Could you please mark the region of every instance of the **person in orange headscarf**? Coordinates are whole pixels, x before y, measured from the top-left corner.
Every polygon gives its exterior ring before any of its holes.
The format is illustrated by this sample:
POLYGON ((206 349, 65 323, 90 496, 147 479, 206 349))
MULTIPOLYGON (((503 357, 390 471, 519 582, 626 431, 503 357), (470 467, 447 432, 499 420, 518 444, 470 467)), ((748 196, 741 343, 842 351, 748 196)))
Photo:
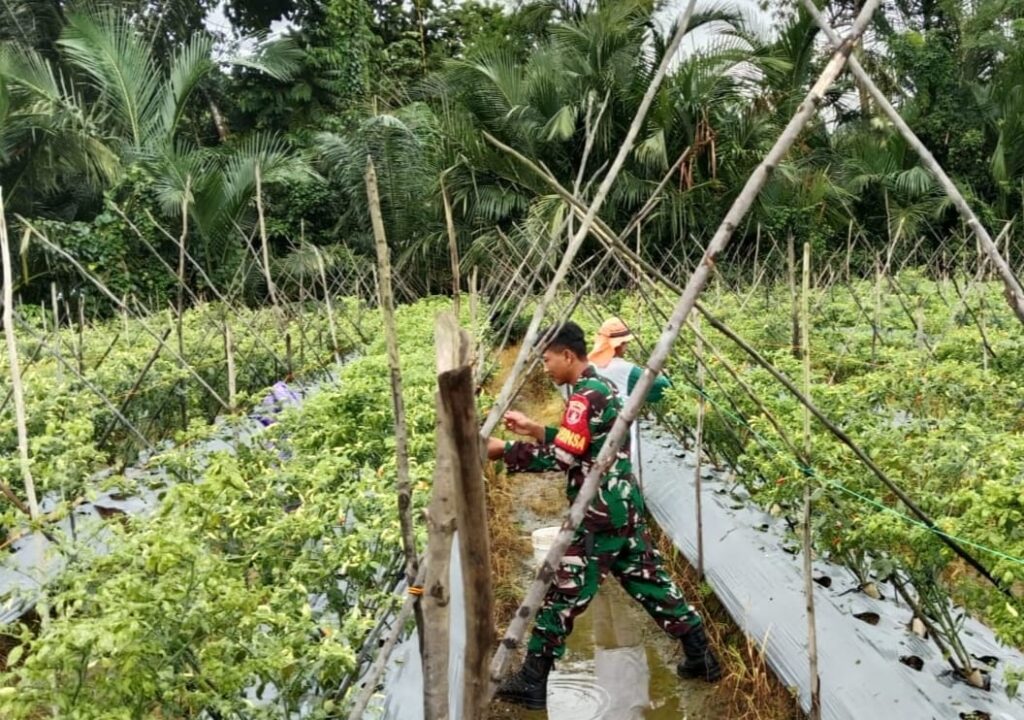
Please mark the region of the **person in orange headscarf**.
MULTIPOLYGON (((597 334, 594 349, 588 354, 588 358, 595 367, 598 374, 611 382, 626 405, 644 369, 624 358, 627 343, 635 339, 627 325, 617 317, 610 317, 603 322, 597 334)), ((666 377, 659 375, 648 392, 647 402, 656 402, 661 399, 666 388, 671 384, 666 377)), ((631 428, 631 457, 636 463, 638 445, 640 440, 637 426, 635 422, 631 428)))
MULTIPOLYGON (((598 332, 593 350, 589 353, 588 358, 595 366, 599 374, 612 381, 623 400, 627 402, 643 372, 643 368, 624 359, 627 343, 635 339, 632 333, 622 320, 616 317, 611 317, 603 322, 598 332)), ((648 393, 647 400, 652 403, 660 400, 665 390, 671 385, 667 378, 659 375, 648 393)))

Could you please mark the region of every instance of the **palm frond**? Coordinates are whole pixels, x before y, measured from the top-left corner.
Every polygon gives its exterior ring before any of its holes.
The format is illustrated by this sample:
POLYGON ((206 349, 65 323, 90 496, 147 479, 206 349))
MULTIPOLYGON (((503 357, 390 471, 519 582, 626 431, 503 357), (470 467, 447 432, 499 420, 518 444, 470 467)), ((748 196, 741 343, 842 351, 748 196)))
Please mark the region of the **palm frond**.
POLYGON ((168 77, 161 87, 161 112, 152 116, 152 122, 146 134, 146 141, 168 141, 172 139, 185 111, 187 100, 198 84, 214 68, 211 56, 213 48, 212 39, 206 35, 195 35, 171 59, 168 77))
POLYGON ((141 146, 145 138, 146 119, 153 116, 158 110, 161 77, 152 58, 151 50, 139 37, 125 16, 109 8, 92 13, 74 12, 68 15, 67 23, 59 41, 60 47, 77 68, 88 76, 102 101, 110 107, 116 120, 124 129, 131 143, 136 147, 141 146))
POLYGON ((233 56, 227 59, 230 64, 256 70, 282 82, 288 81, 300 67, 306 52, 298 45, 293 37, 286 36, 268 42, 265 38, 252 38, 258 41, 257 49, 254 54, 242 56, 233 56))

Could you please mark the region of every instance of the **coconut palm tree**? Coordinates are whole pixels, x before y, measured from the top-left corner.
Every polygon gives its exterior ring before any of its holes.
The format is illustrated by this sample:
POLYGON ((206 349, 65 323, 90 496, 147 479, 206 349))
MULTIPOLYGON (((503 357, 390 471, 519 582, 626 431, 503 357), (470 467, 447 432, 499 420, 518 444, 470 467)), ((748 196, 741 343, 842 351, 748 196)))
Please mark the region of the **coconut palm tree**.
MULTIPOLYGON (((535 206, 553 214, 563 211, 559 204, 549 202, 550 189, 545 182, 485 139, 485 132, 542 164, 565 186, 587 195, 590 179, 604 171, 615 155, 667 46, 667 39, 653 26, 650 1, 575 3, 555 9, 552 21, 525 63, 513 51, 497 46, 451 62, 427 84, 424 93, 442 120, 446 142, 447 183, 463 219, 475 225, 474 233, 488 239, 495 224, 506 230, 529 217, 536 221, 535 206), (586 154, 588 132, 593 146, 586 154)), ((699 215, 687 194, 716 176, 715 129, 732 104, 739 104, 740 75, 733 70, 750 59, 749 47, 735 43, 714 45, 681 58, 663 84, 646 119, 635 148, 609 196, 602 214, 613 226, 624 227, 687 147, 694 146, 678 183, 668 183, 662 204, 649 221, 650 242, 657 244, 688 232, 683 228, 699 215)), ((738 18, 720 11, 698 13, 690 27, 709 26, 723 36, 739 26, 738 18)))
MULTIPOLYGON (((173 221, 186 206, 203 254, 211 263, 223 258, 236 226, 243 221, 253 196, 257 167, 265 184, 305 171, 293 152, 278 137, 254 135, 220 147, 206 147, 187 131, 190 103, 200 83, 216 72, 211 36, 201 33, 189 37, 166 63, 158 62, 149 40, 136 30, 128 16, 112 8, 68 12, 56 46, 58 57, 50 60, 33 48, 6 42, 0 50, 0 177, 13 209, 27 216, 47 213, 49 198, 63 199, 71 186, 93 199, 131 174, 143 176, 165 217, 173 221)), ((284 79, 295 61, 295 50, 279 43, 250 58, 234 60, 284 79)))

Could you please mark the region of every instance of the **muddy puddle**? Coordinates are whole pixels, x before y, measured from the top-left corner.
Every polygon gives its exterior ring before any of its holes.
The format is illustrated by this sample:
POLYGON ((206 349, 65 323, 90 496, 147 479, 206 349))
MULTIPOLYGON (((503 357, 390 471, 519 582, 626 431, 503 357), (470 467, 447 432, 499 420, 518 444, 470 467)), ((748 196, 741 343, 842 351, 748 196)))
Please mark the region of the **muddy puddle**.
MULTIPOLYGON (((528 711, 499 702, 492 704, 491 718, 534 720, 698 720, 720 716, 713 711, 711 687, 702 681, 682 680, 675 674, 675 665, 681 658, 681 649, 649 617, 638 603, 629 597, 613 577, 609 576, 586 611, 577 618, 564 658, 557 663, 549 678, 547 711, 528 711)), ((530 533, 534 556, 523 559, 524 577, 532 573, 549 548, 558 527, 550 524, 558 521, 565 501, 548 503, 550 512, 524 510, 517 519, 523 530, 530 533)), ((522 495, 558 497, 550 491, 550 482, 560 487, 561 477, 543 476, 528 478, 523 476, 522 495)))

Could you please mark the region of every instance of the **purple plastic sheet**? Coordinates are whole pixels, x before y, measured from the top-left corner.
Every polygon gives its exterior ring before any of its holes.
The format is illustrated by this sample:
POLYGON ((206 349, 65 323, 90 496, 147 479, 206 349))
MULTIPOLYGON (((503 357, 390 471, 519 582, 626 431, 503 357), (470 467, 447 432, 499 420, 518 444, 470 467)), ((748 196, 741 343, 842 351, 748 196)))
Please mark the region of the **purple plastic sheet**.
POLYGON ((301 394, 291 389, 289 385, 283 381, 278 381, 273 385, 268 393, 261 402, 259 410, 252 414, 263 426, 268 426, 277 422, 277 415, 287 407, 299 404, 302 398, 301 394))

